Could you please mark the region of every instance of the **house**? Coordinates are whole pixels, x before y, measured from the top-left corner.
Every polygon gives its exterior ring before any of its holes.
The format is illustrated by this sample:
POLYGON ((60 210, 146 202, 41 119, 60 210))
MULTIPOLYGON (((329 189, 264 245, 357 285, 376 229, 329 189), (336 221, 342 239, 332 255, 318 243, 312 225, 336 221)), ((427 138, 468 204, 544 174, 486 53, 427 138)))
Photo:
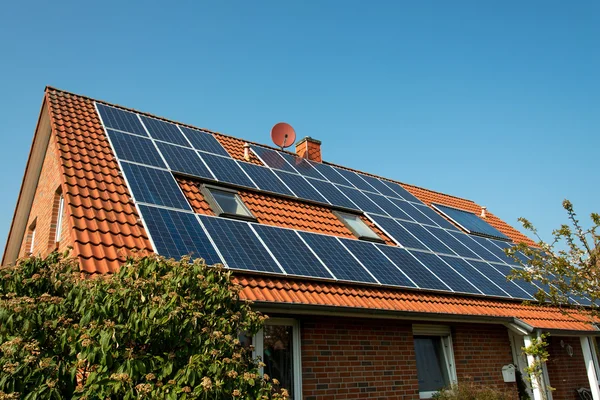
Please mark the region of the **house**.
POLYGON ((509 390, 517 397, 517 386, 508 366, 514 365, 522 372, 532 360, 522 355, 521 348, 542 332, 550 332, 550 358, 544 367, 543 385, 525 388, 535 400, 550 386, 556 389, 549 396, 555 399, 576 399, 578 388, 587 388, 599 400, 596 338, 600 332, 584 316, 523 304, 537 289, 533 284, 506 281, 512 262, 501 250, 516 241, 535 243, 475 202, 324 162, 320 142, 308 137, 297 142, 295 153, 283 151, 48 87, 45 91, 40 114, 2 262, 7 265, 28 254, 43 254, 72 247, 83 271, 101 274, 115 272, 128 255, 156 252, 172 258, 191 253, 235 270, 234 278, 243 288, 241 296, 272 317, 262 332, 250 339, 266 364, 265 371, 289 389, 295 399, 427 399, 442 386, 471 379, 486 386, 509 390))

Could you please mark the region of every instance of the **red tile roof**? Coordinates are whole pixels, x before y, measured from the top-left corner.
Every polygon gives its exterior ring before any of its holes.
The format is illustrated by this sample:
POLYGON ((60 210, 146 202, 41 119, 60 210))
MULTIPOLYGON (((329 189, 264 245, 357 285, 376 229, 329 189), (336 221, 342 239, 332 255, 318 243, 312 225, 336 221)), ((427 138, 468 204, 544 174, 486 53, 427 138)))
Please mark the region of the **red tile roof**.
MULTIPOLYGON (((140 221, 127 187, 123 179, 94 107, 94 100, 48 87, 46 94, 53 133, 50 139, 56 141, 64 180, 65 198, 72 227, 74 253, 80 260, 82 269, 89 272, 105 273, 115 271, 128 255, 138 252, 142 254, 152 251, 151 245, 140 221)), ((537 327, 582 330, 591 329, 590 325, 572 317, 567 318, 558 311, 525 306, 517 302, 475 298, 355 285, 348 285, 243 275, 239 274, 235 279, 243 288, 242 297, 253 301, 290 303, 371 309, 486 316, 515 316, 537 327)), ((248 191, 240 191, 245 202, 261 223, 346 237, 353 237, 344 225, 325 207, 248 191)), ((479 213, 480 207, 475 202, 400 183, 409 191, 427 204, 435 202, 479 213)), ((193 180, 178 178, 179 183, 196 213, 213 214, 193 180)), ((245 141, 209 130, 235 159, 243 160, 245 141)), ((514 240, 533 242, 489 212, 488 222, 514 240)), ((252 157, 251 162, 261 164, 257 157, 252 157)), ((384 238, 384 234, 366 220, 384 238)))

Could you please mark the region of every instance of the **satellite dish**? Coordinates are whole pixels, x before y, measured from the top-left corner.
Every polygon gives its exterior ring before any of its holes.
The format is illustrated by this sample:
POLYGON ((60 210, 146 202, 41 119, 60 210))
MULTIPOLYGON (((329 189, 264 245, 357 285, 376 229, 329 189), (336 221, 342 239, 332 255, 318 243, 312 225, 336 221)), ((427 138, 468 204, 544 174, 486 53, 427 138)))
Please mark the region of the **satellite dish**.
POLYGON ((271 130, 271 137, 273 142, 282 149, 286 148, 290 146, 295 142, 296 138, 296 134, 292 126, 285 122, 281 122, 274 125, 271 130))

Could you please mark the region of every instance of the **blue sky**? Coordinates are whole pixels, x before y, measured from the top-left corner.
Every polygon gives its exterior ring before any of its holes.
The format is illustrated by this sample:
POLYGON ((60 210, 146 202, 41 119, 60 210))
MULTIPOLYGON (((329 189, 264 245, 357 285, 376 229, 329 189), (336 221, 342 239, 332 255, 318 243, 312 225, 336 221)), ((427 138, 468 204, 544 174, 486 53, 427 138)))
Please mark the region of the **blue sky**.
POLYGON ((600 1, 426 1, 170 2, 37 2, 7 2, 0 17, 0 162, 3 173, 0 183, 0 241, 4 247, 46 84, 262 143, 270 143, 269 128, 281 119, 292 124, 300 137, 309 136, 322 140, 325 160, 474 200, 513 225, 519 215, 532 219, 545 237, 566 218, 560 206, 563 198, 570 198, 582 215, 599 211, 598 152, 600 144, 600 1))

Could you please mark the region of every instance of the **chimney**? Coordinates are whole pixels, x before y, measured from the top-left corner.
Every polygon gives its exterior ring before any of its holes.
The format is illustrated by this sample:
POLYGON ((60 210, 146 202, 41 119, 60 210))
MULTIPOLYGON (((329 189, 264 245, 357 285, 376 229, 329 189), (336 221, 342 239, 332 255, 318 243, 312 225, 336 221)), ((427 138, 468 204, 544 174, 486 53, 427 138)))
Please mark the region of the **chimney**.
POLYGON ((486 218, 487 216, 486 212, 487 208, 488 207, 482 206, 481 209, 481 215, 480 213, 481 218, 486 218))
POLYGON ((322 162, 321 147, 321 141, 312 138, 307 136, 296 143, 296 154, 301 157, 306 158, 312 161, 318 162, 322 162))

